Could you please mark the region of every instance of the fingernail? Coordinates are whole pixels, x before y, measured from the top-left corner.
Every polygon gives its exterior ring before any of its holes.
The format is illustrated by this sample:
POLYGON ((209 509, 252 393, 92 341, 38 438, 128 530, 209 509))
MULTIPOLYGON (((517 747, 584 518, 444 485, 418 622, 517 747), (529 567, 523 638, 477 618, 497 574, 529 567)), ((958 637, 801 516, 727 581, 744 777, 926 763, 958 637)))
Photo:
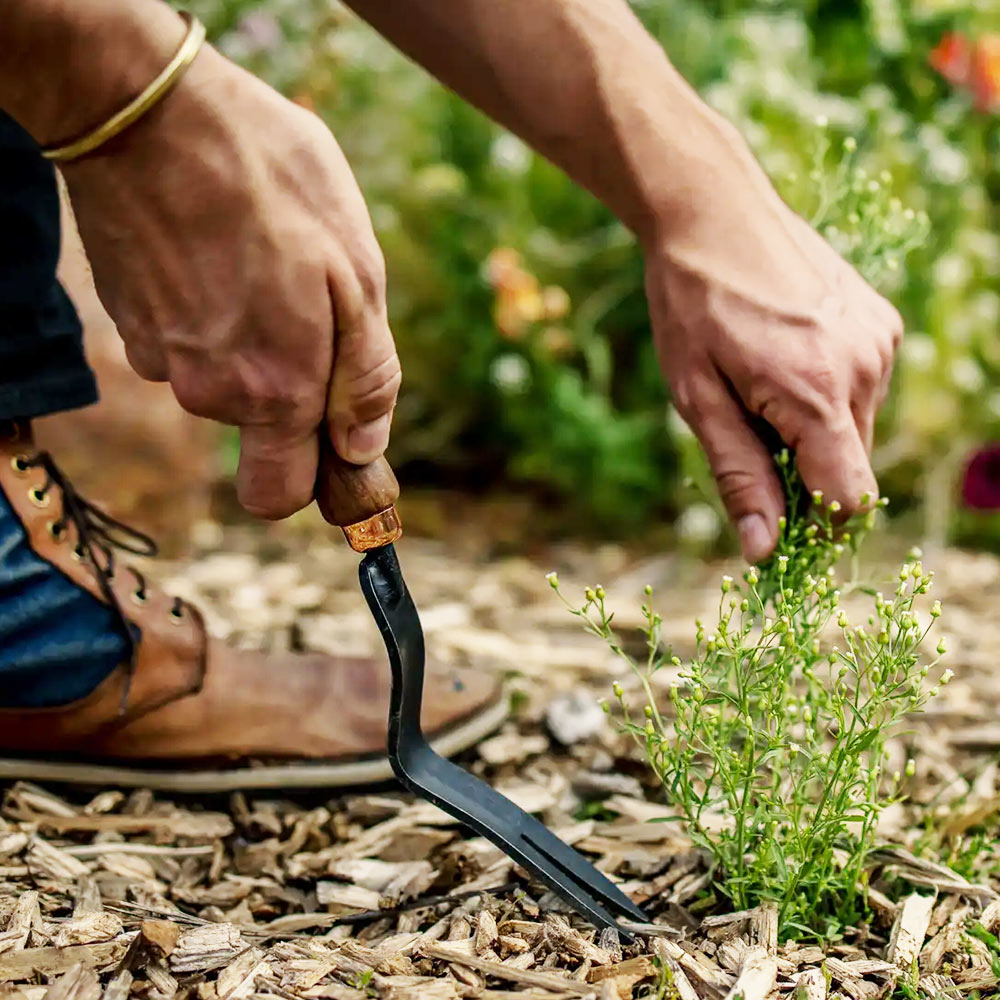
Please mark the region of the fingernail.
POLYGON ((384 452, 389 440, 390 418, 387 413, 371 421, 357 424, 349 428, 346 441, 346 453, 343 457, 351 462, 362 464, 372 461, 384 452))
POLYGON ((738 521, 738 531, 744 558, 750 563, 755 563, 763 560, 770 555, 772 544, 771 534, 763 517, 758 514, 749 514, 738 521))

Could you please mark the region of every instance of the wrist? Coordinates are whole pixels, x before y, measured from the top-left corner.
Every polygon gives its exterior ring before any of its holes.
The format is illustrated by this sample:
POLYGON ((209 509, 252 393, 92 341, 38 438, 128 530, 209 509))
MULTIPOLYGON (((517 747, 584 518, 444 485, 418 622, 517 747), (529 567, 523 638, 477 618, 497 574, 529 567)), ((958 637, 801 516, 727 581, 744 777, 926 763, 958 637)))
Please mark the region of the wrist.
POLYGON ((98 0, 84 5, 77 0, 23 0, 16 4, 4 5, 0 18, 0 33, 5 39, 5 52, 0 71, 0 107, 17 120, 40 145, 52 145, 78 136, 99 125, 140 93, 171 59, 185 32, 184 21, 160 0, 98 0))
POLYGON ((708 224, 711 228, 725 230, 728 224, 723 217, 727 203, 735 211, 745 216, 748 206, 770 203, 777 195, 769 179, 737 128, 692 93, 693 101, 674 127, 668 151, 657 155, 647 154, 646 160, 659 166, 648 174, 643 194, 642 216, 645 224, 636 234, 647 251, 692 238, 708 224))

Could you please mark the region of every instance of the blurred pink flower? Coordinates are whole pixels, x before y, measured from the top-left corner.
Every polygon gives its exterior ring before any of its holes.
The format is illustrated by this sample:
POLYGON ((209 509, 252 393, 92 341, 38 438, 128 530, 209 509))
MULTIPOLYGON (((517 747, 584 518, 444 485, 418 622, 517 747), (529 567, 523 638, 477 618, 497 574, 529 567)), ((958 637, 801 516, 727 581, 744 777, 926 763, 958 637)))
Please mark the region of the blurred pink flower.
POLYGON ((978 510, 1000 510, 1000 444, 991 444, 980 449, 972 455, 965 468, 962 485, 962 498, 967 507, 978 510))
POLYGON ((257 10, 249 12, 240 18, 234 31, 238 37, 242 48, 246 54, 276 51, 285 40, 280 23, 271 13, 257 10))

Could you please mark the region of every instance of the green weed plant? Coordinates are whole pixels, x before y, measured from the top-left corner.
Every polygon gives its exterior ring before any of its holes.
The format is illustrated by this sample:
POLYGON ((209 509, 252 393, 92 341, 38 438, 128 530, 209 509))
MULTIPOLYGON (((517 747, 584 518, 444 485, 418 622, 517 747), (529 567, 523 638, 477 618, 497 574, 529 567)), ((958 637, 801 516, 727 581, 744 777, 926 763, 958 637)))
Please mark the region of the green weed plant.
POLYGON ((620 682, 613 687, 629 731, 662 783, 668 801, 694 843, 710 856, 716 887, 738 910, 776 901, 782 936, 834 938, 866 917, 866 857, 875 844, 879 813, 903 797, 913 761, 901 773, 885 774, 888 740, 899 733, 906 717, 920 710, 952 676, 936 670, 946 647, 941 639, 931 662, 921 665, 921 649, 940 614, 940 602, 928 599, 933 577, 913 551, 885 594, 872 590, 872 614, 856 625, 841 606, 841 595, 862 585, 838 582, 838 563, 849 562, 856 580, 858 550, 886 501, 864 498, 868 511, 837 527, 839 504, 805 492, 787 452, 778 455, 792 514, 782 519, 776 555, 766 565, 748 568, 741 581, 723 576, 717 622, 710 626, 696 621, 695 652, 685 663, 663 644, 662 620, 649 601, 643 605, 646 658, 635 660, 614 630, 603 587, 587 588, 582 607, 565 600, 554 573, 549 581, 574 615, 626 662, 639 680, 644 700, 638 712, 620 682), (674 671, 669 712, 658 706, 652 677, 663 668, 674 671))

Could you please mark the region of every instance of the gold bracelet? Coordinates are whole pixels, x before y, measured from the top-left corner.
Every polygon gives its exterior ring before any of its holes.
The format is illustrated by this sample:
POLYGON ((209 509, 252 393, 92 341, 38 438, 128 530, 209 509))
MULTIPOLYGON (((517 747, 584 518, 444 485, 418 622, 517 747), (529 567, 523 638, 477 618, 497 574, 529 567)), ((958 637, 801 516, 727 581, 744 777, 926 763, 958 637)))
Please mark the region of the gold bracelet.
POLYGON ((171 61, 137 97, 103 123, 81 137, 65 144, 44 148, 41 153, 45 159, 61 162, 67 162, 77 159, 94 150, 129 127, 159 103, 176 84, 197 55, 205 39, 205 27, 193 14, 181 12, 188 26, 184 40, 171 61))

